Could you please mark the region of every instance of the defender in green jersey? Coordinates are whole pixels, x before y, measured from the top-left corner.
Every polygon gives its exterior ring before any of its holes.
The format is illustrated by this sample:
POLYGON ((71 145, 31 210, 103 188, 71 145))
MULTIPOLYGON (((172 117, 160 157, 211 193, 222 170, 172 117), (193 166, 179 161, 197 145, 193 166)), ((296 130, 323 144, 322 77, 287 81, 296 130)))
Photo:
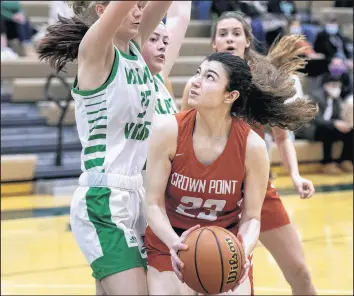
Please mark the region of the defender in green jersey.
POLYGON ((70 19, 59 17, 59 22, 49 27, 46 35, 39 48, 40 59, 48 60, 59 72, 68 61, 78 60, 78 72, 72 91, 72 95, 75 101, 75 111, 78 132, 82 146, 82 174, 79 179, 79 187, 75 192, 72 201, 70 219, 73 235, 91 267, 96 281, 97 294, 119 295, 123 294, 147 295, 145 267, 146 255, 142 240, 142 236, 146 226, 141 207, 144 194, 143 182, 141 172, 147 157, 148 142, 155 108, 156 93, 154 79, 141 54, 140 50, 166 13, 172 1, 120 1, 72 1, 71 5, 76 16, 70 19))

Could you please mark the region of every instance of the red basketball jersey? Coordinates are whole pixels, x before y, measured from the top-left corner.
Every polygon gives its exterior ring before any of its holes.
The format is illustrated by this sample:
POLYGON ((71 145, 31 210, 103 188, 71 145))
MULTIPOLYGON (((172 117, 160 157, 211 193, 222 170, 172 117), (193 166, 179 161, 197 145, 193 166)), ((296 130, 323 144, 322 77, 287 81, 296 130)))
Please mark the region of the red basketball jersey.
POLYGON ((241 187, 243 182, 245 170, 245 158, 247 138, 251 128, 243 121, 233 117, 232 125, 227 143, 221 155, 213 162, 209 165, 205 165, 198 161, 193 148, 193 131, 197 112, 194 110, 175 114, 178 124, 178 137, 176 153, 175 157, 172 163, 171 174, 166 188, 165 201, 167 213, 172 226, 181 229, 187 229, 197 224, 202 226, 215 225, 234 231, 237 229, 238 223, 240 218, 242 198, 241 187))

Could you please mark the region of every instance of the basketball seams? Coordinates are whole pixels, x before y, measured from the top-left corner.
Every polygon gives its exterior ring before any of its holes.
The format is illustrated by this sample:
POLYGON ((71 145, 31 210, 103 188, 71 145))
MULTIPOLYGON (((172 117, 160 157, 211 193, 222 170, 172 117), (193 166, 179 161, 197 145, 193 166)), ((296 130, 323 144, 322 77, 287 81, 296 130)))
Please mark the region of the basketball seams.
POLYGON ((218 242, 218 237, 216 235, 213 230, 210 229, 206 229, 213 233, 212 234, 215 238, 217 245, 220 257, 221 267, 221 283, 219 292, 222 293, 222 289, 224 284, 224 269, 223 258, 219 241, 218 242))
POLYGON ((209 294, 207 290, 205 289, 204 285, 203 285, 199 275, 198 269, 197 265, 198 267, 197 260, 197 251, 199 239, 203 231, 207 229, 204 229, 206 228, 202 229, 198 235, 195 245, 194 256, 194 260, 195 268, 198 280, 200 284, 200 285, 207 294, 209 294))

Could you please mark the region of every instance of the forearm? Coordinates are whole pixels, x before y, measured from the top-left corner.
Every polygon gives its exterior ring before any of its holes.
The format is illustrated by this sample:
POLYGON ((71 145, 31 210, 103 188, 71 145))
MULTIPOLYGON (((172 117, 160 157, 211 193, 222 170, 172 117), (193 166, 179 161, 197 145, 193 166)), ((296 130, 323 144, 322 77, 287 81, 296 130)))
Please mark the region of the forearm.
POLYGON ((171 248, 173 244, 179 237, 175 232, 172 227, 166 213, 163 209, 157 205, 151 205, 147 207, 147 221, 149 226, 154 233, 160 240, 166 244, 169 249, 171 248))
POLYGON ((260 222, 257 218, 244 219, 244 221, 241 217, 240 227, 239 228, 239 233, 243 239, 244 249, 245 254, 246 258, 252 253, 256 245, 259 238, 260 230, 260 222))
POLYGON ((293 144, 289 138, 279 141, 275 140, 278 147, 281 159, 284 165, 287 169, 291 177, 298 176, 299 174, 298 163, 296 153, 296 151, 293 144))

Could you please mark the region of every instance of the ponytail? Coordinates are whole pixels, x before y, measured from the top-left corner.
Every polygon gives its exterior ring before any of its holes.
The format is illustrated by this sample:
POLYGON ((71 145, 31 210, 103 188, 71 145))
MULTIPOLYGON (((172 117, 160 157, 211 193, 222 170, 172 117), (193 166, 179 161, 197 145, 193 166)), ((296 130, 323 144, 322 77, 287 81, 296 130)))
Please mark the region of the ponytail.
POLYGON ((55 24, 48 27, 45 37, 41 41, 37 49, 37 53, 39 54, 39 60, 43 60, 47 62, 59 72, 63 69, 68 62, 72 62, 76 60, 78 56, 79 46, 82 40, 89 28, 90 27, 78 17, 66 18, 58 15, 59 21, 55 24))
POLYGON ((289 35, 282 38, 277 42, 272 45, 266 57, 252 53, 249 62, 252 73, 252 85, 248 94, 247 100, 244 100, 243 111, 243 115, 249 123, 254 124, 260 123, 263 125, 277 126, 284 129, 295 130, 312 120, 318 112, 318 106, 310 100, 303 98, 297 98, 291 102, 285 102, 296 94, 292 74, 302 75, 296 72, 306 66, 306 58, 300 56, 305 48, 298 48, 295 44, 299 41, 304 40, 304 36, 294 35, 289 35))

